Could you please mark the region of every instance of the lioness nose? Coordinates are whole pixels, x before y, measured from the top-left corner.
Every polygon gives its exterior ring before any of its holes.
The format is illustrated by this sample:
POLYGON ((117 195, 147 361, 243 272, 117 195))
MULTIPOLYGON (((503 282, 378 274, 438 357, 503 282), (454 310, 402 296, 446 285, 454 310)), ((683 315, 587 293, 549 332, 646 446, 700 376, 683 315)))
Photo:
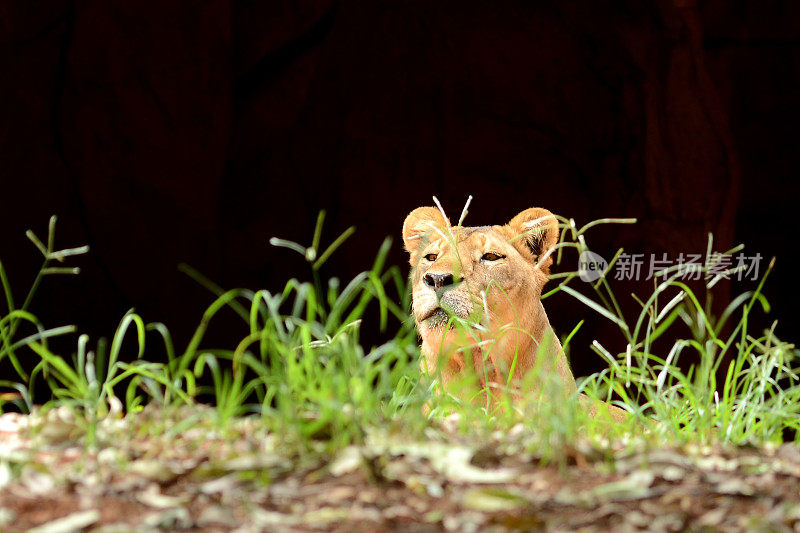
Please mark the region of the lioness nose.
POLYGON ((432 288, 437 291, 447 286, 454 284, 454 278, 452 274, 446 273, 427 273, 423 279, 426 285, 432 288))

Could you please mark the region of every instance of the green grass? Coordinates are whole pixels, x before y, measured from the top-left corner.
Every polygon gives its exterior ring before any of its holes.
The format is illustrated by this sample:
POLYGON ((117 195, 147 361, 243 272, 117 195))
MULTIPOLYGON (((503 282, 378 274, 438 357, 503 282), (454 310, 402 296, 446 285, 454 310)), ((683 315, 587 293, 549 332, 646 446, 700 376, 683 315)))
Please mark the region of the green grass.
MULTIPOLYGON (((535 435, 542 448, 557 453, 564 445, 586 437, 597 440, 634 435, 660 443, 717 442, 764 444, 781 440, 787 429, 796 430, 800 419, 800 388, 797 375, 797 349, 777 338, 775 328, 753 333, 748 326, 753 313, 770 311, 762 290, 769 268, 757 288, 735 297, 720 317, 714 317, 706 306, 707 294, 697 295, 680 278, 681 272, 673 268, 658 276, 652 294, 638 300, 642 309, 635 317, 625 317, 606 275, 593 284, 572 283, 578 273, 567 268, 566 251, 588 251, 587 236, 597 224, 634 222, 626 219, 602 219, 578 228, 573 219, 559 219, 562 239, 555 249, 556 271, 543 298, 574 297, 586 305, 586 317, 561 339, 567 353, 592 350, 606 361, 609 369, 579 380, 579 391, 599 400, 610 401, 631 413, 628 422, 615 428, 586 417, 574 394, 566 403, 533 399, 534 409, 512 402, 510 390, 500 406, 463 399, 462 394, 441 390, 435 377, 420 373, 418 339, 408 315, 410 296, 404 270, 385 264, 392 239, 386 239, 369 268, 346 283, 322 275, 324 263, 353 234, 351 227, 323 248, 321 212, 310 246, 272 238, 277 253, 300 253, 308 263, 308 281, 289 280, 281 291, 223 290, 186 265, 180 268, 214 295, 188 345, 176 348, 164 323, 149 323, 131 310, 123 316, 109 343, 78 334, 74 354, 54 354, 47 339, 77 334, 74 326, 47 328, 28 310, 43 277, 78 274, 77 269, 55 265, 87 251, 88 247, 55 250, 55 218, 51 219, 46 246, 30 231, 28 236, 43 256, 43 265, 22 305, 17 306, 1 263, 0 275, 7 307, 0 316, 0 362, 9 362, 17 377, 0 381, 1 401, 23 411, 67 405, 84 425, 88 445, 95 442, 95 428, 101 419, 139 410, 146 405, 164 409, 201 403, 213 405, 216 425, 224 432, 235 418, 255 416, 266 430, 301 448, 320 447, 332 451, 363 441, 375 429, 422 437, 430 424, 455 413, 463 431, 506 430, 516 427, 535 435), (618 330, 627 349, 615 355, 596 342, 589 346, 576 346, 571 340, 585 320, 606 321, 618 330), (240 341, 234 347, 209 347, 204 337, 223 311, 240 317, 240 341), (358 336, 364 318, 374 321, 386 340, 378 346, 365 347, 358 336), (656 340, 685 330, 692 333, 663 348, 656 340), (40 399, 32 394, 42 380, 50 394, 40 399), (691 352, 699 365, 678 365, 691 352), (26 368, 22 354, 35 355, 35 364, 26 368)), ((709 292, 719 280, 712 277, 705 283, 709 292)), ((558 384, 552 382, 543 389, 548 396, 558 384)), ((713 272, 714 264, 705 264, 702 275, 713 272)), ((619 250, 605 273, 611 272, 619 250)))

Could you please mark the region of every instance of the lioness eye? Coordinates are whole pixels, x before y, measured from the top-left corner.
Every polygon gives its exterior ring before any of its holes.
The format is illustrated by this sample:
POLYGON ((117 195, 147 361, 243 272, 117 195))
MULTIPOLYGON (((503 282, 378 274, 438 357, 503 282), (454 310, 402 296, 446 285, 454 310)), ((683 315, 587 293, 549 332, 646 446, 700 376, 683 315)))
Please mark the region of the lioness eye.
POLYGON ((437 256, 436 254, 432 253, 428 254, 423 257, 428 261, 432 262, 436 260, 437 256))
POLYGON ((489 252, 484 254, 481 259, 483 260, 490 261, 496 261, 504 257, 498 254, 493 253, 489 252))

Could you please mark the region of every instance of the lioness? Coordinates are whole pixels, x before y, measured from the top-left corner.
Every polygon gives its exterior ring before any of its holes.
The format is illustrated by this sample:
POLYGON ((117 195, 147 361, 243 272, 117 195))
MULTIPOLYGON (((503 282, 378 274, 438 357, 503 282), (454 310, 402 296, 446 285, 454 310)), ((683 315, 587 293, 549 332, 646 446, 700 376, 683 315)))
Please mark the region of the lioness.
MULTIPOLYGON (((551 212, 541 208, 525 209, 505 225, 474 227, 452 226, 441 210, 433 207, 420 207, 408 214, 403 226, 403 244, 410 255, 414 322, 422 339, 422 369, 439 378, 444 389, 468 370, 473 370, 481 388, 491 390, 495 400, 508 384, 515 399, 539 390, 542 380, 525 380, 532 368, 548 377, 555 374, 560 382, 562 395, 574 394, 576 384, 560 344, 551 327, 540 299, 552 263, 551 252, 558 240, 558 224, 551 212), (458 318, 473 326, 469 335, 451 325, 458 318), (522 384, 532 390, 519 391, 522 384)), ((624 416, 622 410, 607 405, 613 419, 624 416)), ((598 408, 593 405, 589 407, 593 414, 598 408)))

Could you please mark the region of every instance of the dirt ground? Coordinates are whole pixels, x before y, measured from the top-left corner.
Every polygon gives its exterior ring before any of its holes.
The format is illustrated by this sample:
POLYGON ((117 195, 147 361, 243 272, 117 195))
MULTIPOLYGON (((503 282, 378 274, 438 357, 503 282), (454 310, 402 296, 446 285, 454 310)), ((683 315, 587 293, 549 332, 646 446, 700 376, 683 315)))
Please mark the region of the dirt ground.
POLYGON ((0 415, 0 531, 67 532, 180 531, 577 531, 800 531, 800 449, 794 443, 760 449, 692 446, 653 449, 635 443, 615 448, 586 443, 560 449, 546 465, 541 454, 532 453, 522 432, 474 437, 433 430, 427 439, 410 441, 398 433, 374 431, 363 445, 348 447, 333 455, 316 450, 299 451, 247 420, 236 421, 224 435, 210 427, 202 416, 163 417, 151 414, 104 421, 97 426, 96 445, 85 447, 86 431, 64 410, 37 417, 10 414, 0 415))

